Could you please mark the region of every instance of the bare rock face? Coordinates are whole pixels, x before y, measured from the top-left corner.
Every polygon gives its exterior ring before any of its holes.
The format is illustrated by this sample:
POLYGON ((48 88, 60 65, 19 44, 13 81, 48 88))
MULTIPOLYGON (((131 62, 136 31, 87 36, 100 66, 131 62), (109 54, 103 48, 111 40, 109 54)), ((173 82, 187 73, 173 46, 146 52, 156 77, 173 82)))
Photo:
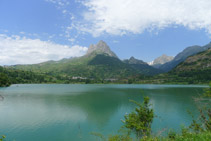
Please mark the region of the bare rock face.
POLYGON ((109 47, 105 42, 101 40, 102 41, 100 41, 96 44, 91 44, 88 50, 86 55, 89 55, 94 53, 97 54, 106 54, 112 57, 114 57, 118 58, 115 53, 111 51, 109 47))
POLYGON ((164 64, 173 60, 174 58, 175 57, 165 55, 164 53, 163 55, 159 57, 154 60, 152 65, 160 64, 164 64))

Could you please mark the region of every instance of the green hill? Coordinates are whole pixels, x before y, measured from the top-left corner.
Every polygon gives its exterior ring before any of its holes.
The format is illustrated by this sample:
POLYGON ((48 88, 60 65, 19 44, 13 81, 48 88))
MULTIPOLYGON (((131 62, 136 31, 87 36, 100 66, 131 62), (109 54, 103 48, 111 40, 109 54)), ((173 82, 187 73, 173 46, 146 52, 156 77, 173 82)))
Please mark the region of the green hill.
POLYGON ((8 68, 13 69, 27 71, 33 72, 33 73, 42 75, 50 77, 51 75, 57 82, 58 80, 65 81, 68 83, 74 81, 71 79, 87 79, 102 80, 106 79, 107 80, 115 80, 126 79, 130 77, 144 75, 151 75, 159 73, 160 71, 149 66, 144 64, 145 65, 137 64, 128 64, 115 57, 112 57, 106 54, 94 54, 94 53, 90 55, 77 58, 61 60, 62 61, 52 61, 39 64, 29 65, 18 65, 10 67, 8 68))
POLYGON ((15 84, 32 83, 42 83, 51 82, 48 80, 54 80, 51 78, 53 78, 52 76, 36 73, 30 71, 15 69, 16 68, 1 67, 0 65, 0 87, 7 86, 9 86, 11 84, 15 84))
POLYGON ((9 86, 11 84, 9 80, 8 75, 4 72, 4 68, 0 66, 0 87, 1 87, 9 86))

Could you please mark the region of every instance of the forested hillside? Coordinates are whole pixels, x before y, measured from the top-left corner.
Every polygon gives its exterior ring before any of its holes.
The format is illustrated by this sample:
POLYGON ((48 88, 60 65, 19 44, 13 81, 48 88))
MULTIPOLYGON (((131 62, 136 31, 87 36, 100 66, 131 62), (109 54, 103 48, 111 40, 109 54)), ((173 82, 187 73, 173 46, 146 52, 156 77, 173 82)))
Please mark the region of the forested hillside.
POLYGON ((4 73, 4 68, 0 66, 0 87, 8 86, 12 83, 9 81, 8 75, 7 77, 7 74, 4 73))

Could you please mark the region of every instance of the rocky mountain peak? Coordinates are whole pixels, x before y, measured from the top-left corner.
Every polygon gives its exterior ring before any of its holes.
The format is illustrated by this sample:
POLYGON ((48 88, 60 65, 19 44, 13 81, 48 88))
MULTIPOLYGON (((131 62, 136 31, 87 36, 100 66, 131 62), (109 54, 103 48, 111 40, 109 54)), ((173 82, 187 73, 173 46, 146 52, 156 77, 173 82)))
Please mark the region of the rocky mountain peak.
POLYGON ((86 55, 89 55, 94 53, 97 54, 106 54, 112 57, 114 57, 118 58, 115 53, 112 52, 109 47, 106 43, 107 42, 105 42, 101 40, 96 44, 91 44, 88 50, 86 55))
POLYGON ((136 60, 135 57, 131 56, 129 60, 134 61, 132 60, 136 60))
POLYGON ((152 65, 163 64, 164 64, 173 60, 175 58, 171 56, 167 56, 166 54, 163 54, 163 55, 159 57, 154 60, 152 65))

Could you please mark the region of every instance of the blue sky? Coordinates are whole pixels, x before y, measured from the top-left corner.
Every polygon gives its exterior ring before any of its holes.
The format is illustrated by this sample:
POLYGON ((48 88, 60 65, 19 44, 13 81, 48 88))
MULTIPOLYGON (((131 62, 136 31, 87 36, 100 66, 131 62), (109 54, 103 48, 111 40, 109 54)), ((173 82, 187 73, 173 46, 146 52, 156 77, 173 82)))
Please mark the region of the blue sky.
POLYGON ((192 45, 204 45, 210 42, 211 28, 211 2, 207 0, 154 0, 79 0, 0 0, 0 65, 26 64, 37 63, 49 60, 57 60, 70 57, 81 56, 85 54, 90 44, 94 44, 103 39, 119 57, 121 59, 125 59, 133 56, 148 62, 153 60, 163 54, 174 56, 185 48, 192 45))

